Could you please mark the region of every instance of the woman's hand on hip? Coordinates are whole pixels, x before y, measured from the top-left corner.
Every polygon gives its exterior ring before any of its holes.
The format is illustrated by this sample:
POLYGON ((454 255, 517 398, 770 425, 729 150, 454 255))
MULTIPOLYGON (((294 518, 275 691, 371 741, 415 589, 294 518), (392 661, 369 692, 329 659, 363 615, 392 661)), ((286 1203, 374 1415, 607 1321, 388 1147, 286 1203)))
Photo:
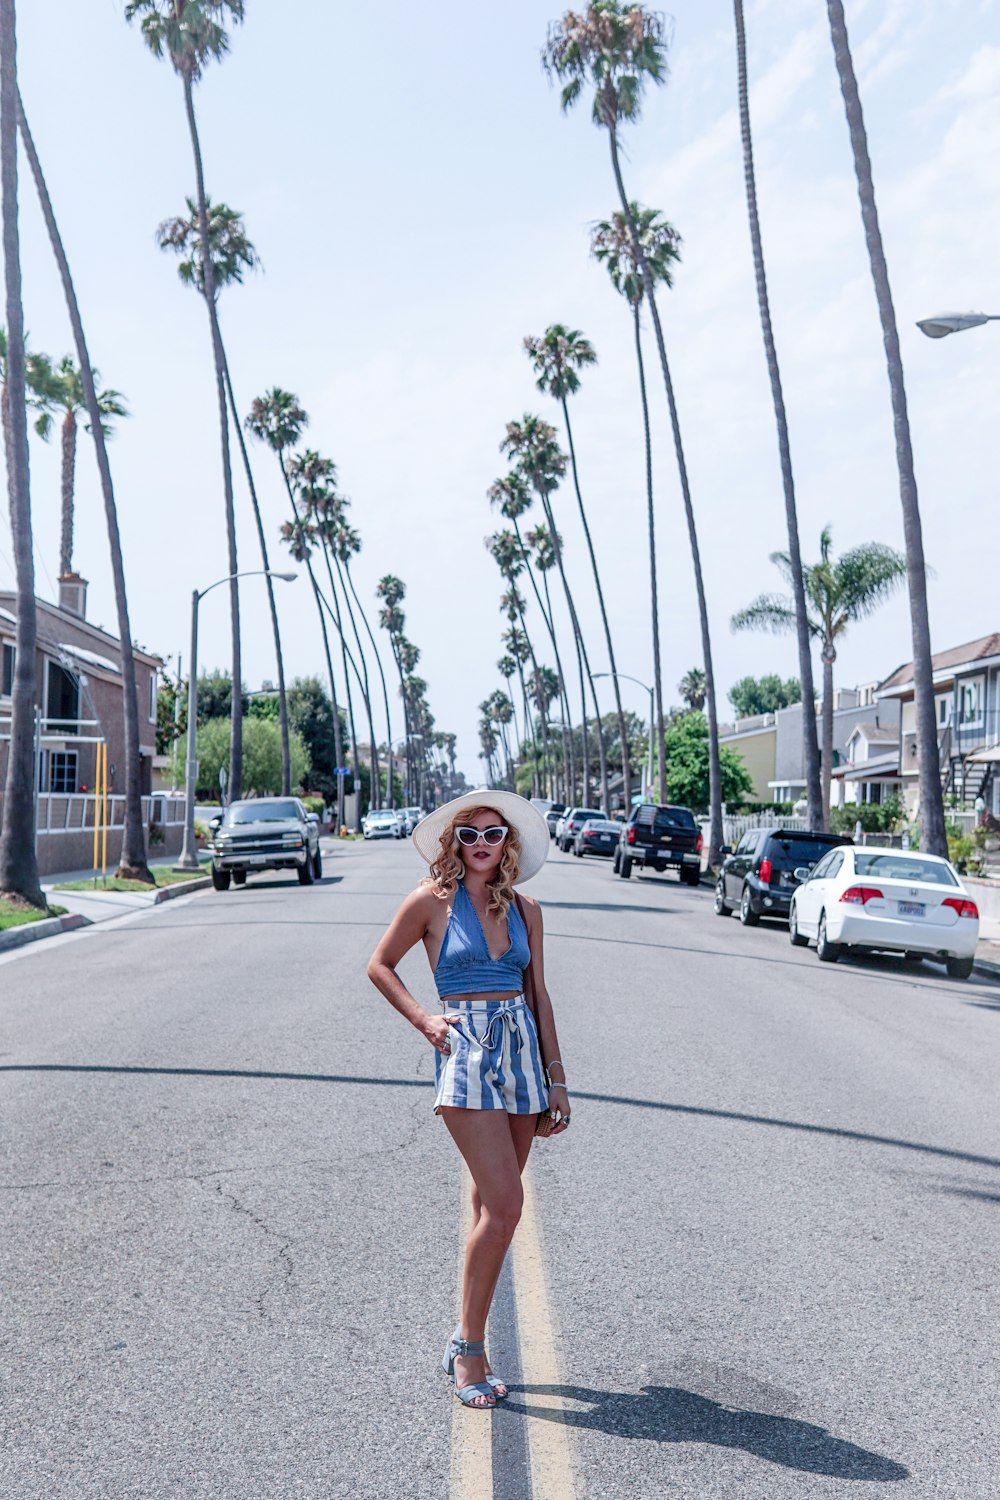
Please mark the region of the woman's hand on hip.
POLYGON ((436 1050, 446 1055, 451 1052, 451 1026, 444 1016, 428 1015, 426 1022, 422 1028, 423 1033, 427 1039, 436 1050))

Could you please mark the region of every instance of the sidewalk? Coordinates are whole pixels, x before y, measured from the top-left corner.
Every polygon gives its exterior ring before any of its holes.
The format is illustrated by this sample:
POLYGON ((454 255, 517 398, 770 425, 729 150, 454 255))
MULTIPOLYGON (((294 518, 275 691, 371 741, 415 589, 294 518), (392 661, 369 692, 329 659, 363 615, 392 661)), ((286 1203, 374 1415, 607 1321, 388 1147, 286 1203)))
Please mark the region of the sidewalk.
POLYGON ((982 917, 980 921, 979 939, 976 951, 976 965, 980 972, 986 973, 993 977, 1000 977, 1000 918, 992 917, 982 917))
MULTIPOLYGON (((192 881, 181 884, 151 888, 147 891, 112 891, 102 889, 100 876, 91 889, 76 891, 55 890, 59 884, 93 880, 93 869, 55 874, 43 881, 42 888, 50 905, 58 905, 71 914, 81 916, 89 923, 96 923, 149 907, 179 895, 206 888, 209 882, 208 862, 203 861, 204 874, 200 877, 192 876, 192 881)), ((149 861, 151 870, 160 867, 171 868, 176 862, 175 857, 149 861)))

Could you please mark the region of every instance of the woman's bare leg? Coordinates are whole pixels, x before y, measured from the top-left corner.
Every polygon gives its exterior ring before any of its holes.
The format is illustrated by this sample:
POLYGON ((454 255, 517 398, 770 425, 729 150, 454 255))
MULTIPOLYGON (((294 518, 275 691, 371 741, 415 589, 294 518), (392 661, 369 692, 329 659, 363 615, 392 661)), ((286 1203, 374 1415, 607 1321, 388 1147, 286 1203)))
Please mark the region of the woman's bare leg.
MULTIPOLYGON (((442 1107, 441 1114, 470 1171, 478 1192, 479 1216, 470 1233, 466 1251, 462 1305, 462 1337, 468 1341, 482 1340, 490 1305, 503 1260, 520 1217, 523 1197, 520 1175, 527 1152, 522 1146, 527 1127, 511 1127, 520 1117, 508 1117, 504 1111, 482 1111, 442 1107), (515 1148, 515 1134, 522 1151, 515 1148)), ((486 1372, 485 1355, 456 1359, 456 1384, 460 1386, 484 1381, 486 1372)), ((485 1397, 476 1404, 491 1404, 485 1397)))
MULTIPOLYGON (((507 1117, 518 1165, 519 1173, 523 1174, 530 1152, 535 1133, 537 1115, 532 1114, 526 1116, 511 1115, 507 1117)), ((473 1229, 478 1224, 482 1208, 478 1187, 473 1179, 471 1194, 473 1229)), ((491 1306, 503 1261, 501 1262, 489 1294, 489 1305, 491 1306)), ((507 1386, 500 1382, 498 1392, 499 1396, 507 1394, 507 1386)), ((486 1375, 494 1373, 487 1357, 485 1367, 486 1375)))

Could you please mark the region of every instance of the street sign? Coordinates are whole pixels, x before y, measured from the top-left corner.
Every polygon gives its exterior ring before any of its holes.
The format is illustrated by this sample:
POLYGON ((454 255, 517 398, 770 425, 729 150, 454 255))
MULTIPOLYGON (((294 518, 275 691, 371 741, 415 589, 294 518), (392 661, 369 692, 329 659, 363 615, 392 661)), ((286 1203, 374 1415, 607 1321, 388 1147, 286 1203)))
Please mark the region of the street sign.
POLYGON ((344 767, 334 767, 334 775, 339 776, 346 776, 350 774, 350 768, 344 767))

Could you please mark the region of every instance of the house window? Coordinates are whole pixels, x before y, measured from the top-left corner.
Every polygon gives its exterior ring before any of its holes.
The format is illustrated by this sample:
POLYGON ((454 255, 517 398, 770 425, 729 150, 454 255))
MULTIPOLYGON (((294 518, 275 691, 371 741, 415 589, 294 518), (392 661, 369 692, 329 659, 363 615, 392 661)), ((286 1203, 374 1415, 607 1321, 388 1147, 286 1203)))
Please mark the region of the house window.
POLYGON ((48 790, 53 793, 75 793, 77 789, 78 754, 74 751, 52 751, 49 758, 48 790))
POLYGON ((49 721, 77 722, 79 718, 79 684, 77 678, 58 663, 49 660, 46 705, 46 716, 49 721))
POLYGON ((973 728, 983 723, 984 678, 978 677, 961 682, 958 689, 959 717, 959 725, 963 728, 973 728))
POLYGON ((9 642, 4 642, 0 651, 0 697, 11 698, 12 692, 15 663, 15 646, 9 642))
POLYGON ((150 723, 156 723, 157 719, 157 674, 154 670, 150 675, 149 682, 149 702, 148 715, 150 723))
POLYGON ((942 696, 937 699, 937 718, 938 726, 942 728, 947 726, 951 721, 951 694, 942 696))

